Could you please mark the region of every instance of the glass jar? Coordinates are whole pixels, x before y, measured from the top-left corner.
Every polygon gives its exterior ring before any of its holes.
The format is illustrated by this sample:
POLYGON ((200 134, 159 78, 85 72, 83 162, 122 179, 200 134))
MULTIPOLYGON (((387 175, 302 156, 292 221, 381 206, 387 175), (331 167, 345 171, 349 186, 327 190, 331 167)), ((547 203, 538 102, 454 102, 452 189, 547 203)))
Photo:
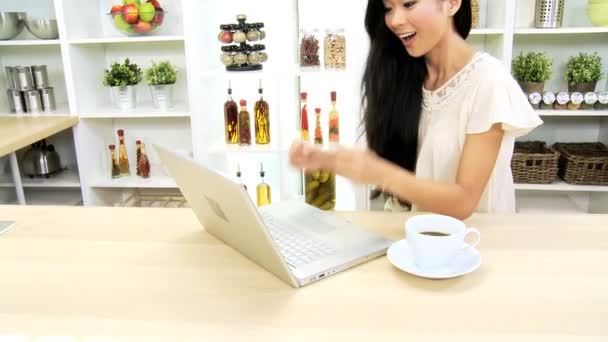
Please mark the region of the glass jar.
POLYGON ((570 100, 570 95, 566 92, 561 92, 556 96, 556 100, 554 103, 554 109, 557 110, 562 110, 566 109, 566 107, 570 100))
POLYGON ((299 56, 300 62, 300 66, 306 68, 316 68, 320 67, 320 46, 318 38, 318 29, 314 29, 309 31, 305 30, 300 30, 300 51, 299 56))
POLYGON ((542 96, 540 93, 536 92, 533 92, 528 95, 528 99, 530 103, 534 109, 540 109, 540 104, 542 101, 542 96))
POLYGON ((584 101, 584 97, 582 93, 578 92, 573 92, 570 96, 570 101, 567 105, 567 109, 570 110, 579 110, 581 107, 581 105, 584 101))
POLYGON ((311 205, 323 210, 329 210, 334 209, 336 201, 336 191, 335 174, 327 171, 316 171, 305 175, 305 200, 307 204, 311 205))
POLYGON ((598 101, 598 97, 596 93, 594 92, 587 92, 584 97, 584 102, 581 106, 581 109, 586 110, 593 110, 595 105, 598 101))
POLYGON ((605 91, 598 94, 598 102, 596 102, 595 109, 602 110, 608 110, 608 91, 605 91))
POLYGON ((554 104, 556 100, 556 97, 554 93, 550 92, 545 92, 543 95, 543 100, 541 104, 541 109, 552 109, 554 104))
POLYGON ((324 61, 326 69, 335 69, 344 70, 346 67, 346 38, 344 33, 344 29, 328 29, 325 36, 324 41, 324 61))

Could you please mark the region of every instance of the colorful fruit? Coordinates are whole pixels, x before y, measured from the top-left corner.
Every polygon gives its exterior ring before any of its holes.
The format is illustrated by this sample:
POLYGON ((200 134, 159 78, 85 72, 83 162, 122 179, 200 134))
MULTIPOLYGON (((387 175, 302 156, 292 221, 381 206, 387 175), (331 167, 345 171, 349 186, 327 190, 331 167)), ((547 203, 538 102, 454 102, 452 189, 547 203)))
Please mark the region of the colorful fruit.
POLYGON ((163 11, 162 10, 162 9, 159 2, 156 0, 149 0, 148 3, 151 3, 155 8, 155 9, 163 11))
POLYGON ((142 33, 146 33, 151 31, 152 27, 152 26, 149 22, 143 21, 139 21, 137 24, 133 25, 133 28, 135 32, 142 33))
POLYGON ((147 22, 151 22, 155 15, 155 10, 154 6, 150 3, 143 3, 139 8, 139 16, 140 20, 147 22))
POLYGON ((115 16, 114 17, 114 23, 115 27, 122 31, 125 31, 130 29, 130 24, 125 21, 122 16, 123 15, 117 15, 115 16))
POLYGON ((122 6, 120 5, 113 5, 110 12, 113 18, 122 11, 122 6))
POLYGON ((156 13, 151 23, 155 26, 160 26, 163 22, 164 16, 164 12, 161 10, 159 10, 157 9, 156 13))
POLYGON ((139 20, 139 11, 136 5, 134 4, 129 4, 122 7, 122 16, 125 21, 130 24, 134 24, 138 22, 139 20))
POLYGON ((123 5, 128 5, 132 4, 137 6, 138 8, 141 4, 140 0, 123 0, 123 5))

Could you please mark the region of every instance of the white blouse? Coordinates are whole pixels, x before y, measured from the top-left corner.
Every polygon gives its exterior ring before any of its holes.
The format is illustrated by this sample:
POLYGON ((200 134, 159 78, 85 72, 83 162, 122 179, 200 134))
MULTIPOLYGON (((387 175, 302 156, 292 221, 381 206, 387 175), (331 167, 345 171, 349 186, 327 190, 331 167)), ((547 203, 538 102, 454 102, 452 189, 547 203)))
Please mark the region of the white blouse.
MULTIPOLYGON (((475 212, 506 213, 515 212, 515 192, 511 168, 511 162, 515 139, 526 134, 543 123, 530 104, 526 96, 501 62, 487 53, 478 52, 469 63, 440 88, 434 91, 429 91, 423 88, 423 105, 419 128, 418 156, 415 174, 417 178, 450 183, 455 183, 460 158, 467 135, 487 132, 495 123, 501 123, 505 132, 494 169, 475 212)), ((384 208, 391 211, 399 208, 394 200, 384 208)))

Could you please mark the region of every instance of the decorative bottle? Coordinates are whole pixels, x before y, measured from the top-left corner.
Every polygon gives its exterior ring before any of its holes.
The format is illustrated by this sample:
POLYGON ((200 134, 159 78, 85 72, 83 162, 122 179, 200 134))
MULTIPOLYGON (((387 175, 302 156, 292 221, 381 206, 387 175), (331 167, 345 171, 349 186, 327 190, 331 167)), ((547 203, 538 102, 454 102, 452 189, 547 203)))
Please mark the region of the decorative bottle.
POLYGON ((269 106, 267 102, 263 99, 263 89, 260 80, 260 85, 258 90, 260 95, 260 99, 256 102, 254 106, 255 124, 255 136, 256 144, 270 144, 270 131, 269 124, 270 126, 269 113, 269 106))
POLYGON ((265 173, 263 169, 263 165, 260 163, 260 169, 261 183, 257 185, 256 190, 257 206, 260 207, 271 204, 271 188, 264 180, 265 173))

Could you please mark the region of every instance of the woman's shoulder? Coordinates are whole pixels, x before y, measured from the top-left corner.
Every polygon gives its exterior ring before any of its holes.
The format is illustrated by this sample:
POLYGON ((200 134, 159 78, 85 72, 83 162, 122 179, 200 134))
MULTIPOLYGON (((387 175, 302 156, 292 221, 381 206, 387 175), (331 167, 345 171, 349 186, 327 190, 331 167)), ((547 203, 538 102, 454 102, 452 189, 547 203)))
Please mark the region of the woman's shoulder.
POLYGON ((517 82, 516 82, 503 62, 490 54, 485 52, 480 52, 476 65, 474 74, 473 76, 475 84, 480 87, 495 86, 505 86, 510 88, 514 85, 517 86, 517 82))

